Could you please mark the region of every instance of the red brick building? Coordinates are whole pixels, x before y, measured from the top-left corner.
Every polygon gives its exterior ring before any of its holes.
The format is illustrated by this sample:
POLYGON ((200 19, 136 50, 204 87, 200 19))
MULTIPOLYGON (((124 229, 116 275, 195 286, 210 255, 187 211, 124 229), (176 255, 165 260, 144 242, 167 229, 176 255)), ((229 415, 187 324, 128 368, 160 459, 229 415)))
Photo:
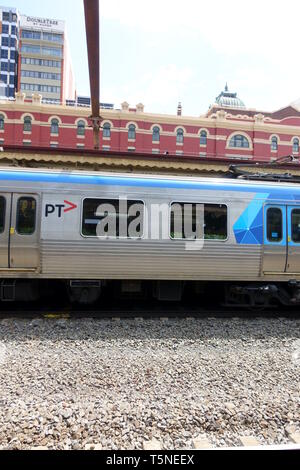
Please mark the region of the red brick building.
MULTIPOLYGON (((228 92, 227 88, 219 96, 214 104, 205 115, 198 117, 183 116, 180 106, 176 115, 166 115, 145 113, 142 103, 131 109, 127 103, 122 104, 121 109, 101 109, 102 125, 100 140, 102 150, 114 152, 148 153, 154 156, 165 155, 187 156, 202 160, 206 158, 217 158, 229 160, 270 161, 289 154, 299 155, 300 130, 300 111, 291 105, 272 113, 248 109, 236 95, 228 92)), ((0 101, 0 145, 4 146, 22 145, 26 146, 89 149, 93 149, 93 137, 89 122, 90 108, 42 103, 41 95, 33 95, 32 99, 26 100, 24 94, 18 93, 15 101, 0 101)))

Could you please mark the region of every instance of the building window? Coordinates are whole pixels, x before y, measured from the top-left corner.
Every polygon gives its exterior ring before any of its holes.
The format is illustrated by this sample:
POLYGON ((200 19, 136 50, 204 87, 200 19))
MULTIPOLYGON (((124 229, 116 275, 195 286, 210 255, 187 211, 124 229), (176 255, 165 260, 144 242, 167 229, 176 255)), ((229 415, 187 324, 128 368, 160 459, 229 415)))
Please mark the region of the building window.
POLYGON ((1 62, 1 71, 8 71, 8 62, 1 62))
POLYGON ((30 116, 26 116, 24 119, 24 132, 31 132, 32 130, 32 118, 30 116))
POLYGON ((40 40, 41 38, 41 34, 40 32, 34 31, 23 30, 22 33, 22 38, 27 39, 31 39, 40 40))
POLYGON ((183 129, 178 129, 177 132, 176 143, 179 144, 183 144, 184 140, 184 133, 183 129))
POLYGON ((62 57, 62 49, 46 47, 42 47, 42 54, 44 55, 51 56, 62 57))
POLYGON ((42 59, 30 58, 26 57, 22 57, 21 59, 21 63, 23 64, 30 65, 35 65, 48 67, 61 68, 61 62, 59 61, 50 60, 42 59))
POLYGON ((41 50, 40 46, 30 45, 22 45, 22 53, 38 54, 39 55, 41 54, 41 50))
POLYGON ((103 127, 103 137, 106 138, 111 138, 111 125, 109 123, 105 123, 103 127))
POLYGON ((59 34, 58 34, 43 32, 43 40, 46 41, 59 43, 63 43, 63 35, 59 34))
POLYGON ((0 130, 4 130, 5 122, 4 116, 2 115, 0 115, 0 130))
POLYGON ((131 140, 135 140, 136 138, 136 126, 132 124, 131 124, 128 129, 128 139, 131 140))
MULTIPOLYGON (((9 34, 9 26, 10 25, 4 24, 2 26, 2 33, 5 34, 9 34)), ((12 30, 12 34, 16 34, 14 33, 13 32, 13 28, 12 30)))
POLYGON ((1 58, 6 59, 8 59, 8 49, 1 49, 1 58))
POLYGON ((200 136, 200 145, 207 146, 207 132, 205 131, 201 131, 200 136))
POLYGON ((60 87, 51 86, 45 85, 41 85, 29 83, 21 83, 21 90, 27 91, 38 92, 42 92, 51 93, 60 94, 60 87))
POLYGON ((243 135, 234 135, 230 140, 229 146, 233 148, 250 148, 249 140, 243 135))
POLYGON ((293 141, 293 152, 294 154, 298 154, 299 152, 299 139, 297 138, 296 137, 293 141))
POLYGON ((9 38, 4 36, 2 38, 2 46, 4 46, 8 47, 9 45, 9 38))
POLYGON ((271 144, 271 150, 274 151, 278 151, 278 141, 277 137, 273 136, 275 137, 272 137, 271 144))
POLYGON ((37 78, 49 80, 56 80, 60 81, 61 79, 61 74, 52 73, 46 72, 41 72, 29 70, 22 70, 21 72, 21 76, 27 78, 37 78))
POLYGON ((51 134, 53 134, 58 135, 59 133, 59 121, 56 119, 52 119, 51 122, 51 134))
POLYGON ((84 136, 85 134, 85 122, 81 120, 81 121, 78 122, 77 127, 77 135, 80 136, 84 136))
POLYGON ((153 128, 152 141, 155 142, 160 142, 160 131, 159 126, 158 128, 157 126, 153 128))

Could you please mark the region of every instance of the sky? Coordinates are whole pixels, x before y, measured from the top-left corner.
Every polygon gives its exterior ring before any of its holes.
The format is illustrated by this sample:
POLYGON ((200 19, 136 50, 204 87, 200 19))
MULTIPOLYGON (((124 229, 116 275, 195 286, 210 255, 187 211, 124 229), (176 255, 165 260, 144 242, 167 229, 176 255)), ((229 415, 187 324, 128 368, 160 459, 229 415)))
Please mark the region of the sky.
MULTIPOLYGON (((298 53, 300 44, 299 24, 300 12, 299 0, 195 0, 100 0, 101 32, 100 62, 101 74, 101 102, 114 103, 117 109, 124 100, 133 106, 140 102, 144 104, 146 112, 176 114, 178 102, 182 101, 183 115, 196 116, 204 114, 227 83, 230 91, 237 92, 248 108, 255 108, 260 111, 272 111, 285 106, 300 98, 300 62, 298 53)), ((89 96, 89 85, 83 4, 83 0, 1 0, 1 4, 18 8, 23 14, 66 20, 78 95, 89 96)))

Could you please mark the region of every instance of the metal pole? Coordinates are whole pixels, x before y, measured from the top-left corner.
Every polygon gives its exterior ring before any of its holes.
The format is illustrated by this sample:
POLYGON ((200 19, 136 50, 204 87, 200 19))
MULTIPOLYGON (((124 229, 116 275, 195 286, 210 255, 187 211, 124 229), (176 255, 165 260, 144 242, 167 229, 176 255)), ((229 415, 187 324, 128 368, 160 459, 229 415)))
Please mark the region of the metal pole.
POLYGON ((100 140, 99 135, 101 119, 100 116, 100 41, 99 0, 84 0, 85 18, 86 32, 88 56, 89 70, 92 114, 91 118, 93 130, 94 142, 94 149, 100 149, 100 140))

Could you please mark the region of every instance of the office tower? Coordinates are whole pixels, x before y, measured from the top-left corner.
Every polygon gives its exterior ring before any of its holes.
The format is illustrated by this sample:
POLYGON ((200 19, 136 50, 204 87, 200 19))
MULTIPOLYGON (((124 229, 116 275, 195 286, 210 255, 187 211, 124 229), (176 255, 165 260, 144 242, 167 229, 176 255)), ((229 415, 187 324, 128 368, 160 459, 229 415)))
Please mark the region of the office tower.
POLYGON ((20 18, 20 37, 18 89, 23 92, 29 97, 36 93, 41 94, 45 101, 60 103, 70 99, 75 99, 75 87, 66 31, 65 22, 59 20, 34 17, 23 15, 20 18))
POLYGON ((17 85, 18 61, 19 24, 19 12, 14 8, 0 6, 0 27, 1 49, 1 60, 0 91, 0 98, 14 98, 17 85))

